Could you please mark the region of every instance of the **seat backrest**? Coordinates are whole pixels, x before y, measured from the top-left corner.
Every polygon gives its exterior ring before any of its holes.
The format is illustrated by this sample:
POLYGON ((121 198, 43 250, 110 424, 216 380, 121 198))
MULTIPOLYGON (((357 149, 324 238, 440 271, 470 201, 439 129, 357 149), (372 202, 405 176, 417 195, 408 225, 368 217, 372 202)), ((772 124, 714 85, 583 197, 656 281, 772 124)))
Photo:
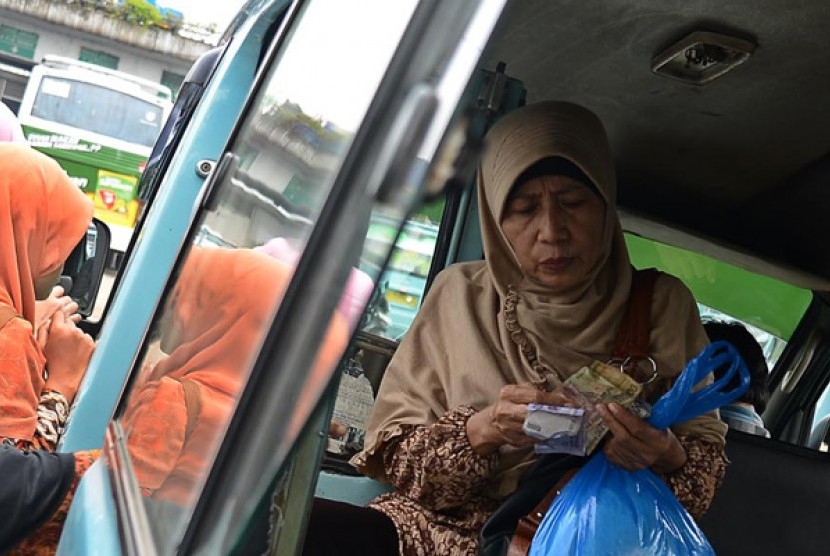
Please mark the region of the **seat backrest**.
POLYGON ((806 555, 830 554, 830 454, 737 431, 730 431, 727 438, 726 452, 731 461, 722 487, 716 495, 711 508, 699 523, 719 556, 751 554, 755 556, 795 554, 806 555))

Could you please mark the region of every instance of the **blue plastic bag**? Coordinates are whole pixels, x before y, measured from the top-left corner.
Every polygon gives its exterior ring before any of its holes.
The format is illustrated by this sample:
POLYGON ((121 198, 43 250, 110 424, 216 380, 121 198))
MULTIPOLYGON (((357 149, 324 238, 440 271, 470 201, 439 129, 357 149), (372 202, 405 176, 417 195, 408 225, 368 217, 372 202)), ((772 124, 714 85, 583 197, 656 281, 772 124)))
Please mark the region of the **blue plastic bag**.
MULTIPOLYGON (((633 472, 625 470, 609 462, 603 452, 598 452, 570 481, 551 505, 533 539, 529 556, 582 555, 627 555, 636 554, 683 555, 714 555, 714 551, 699 527, 663 481, 649 469, 633 472)), ((689 362, 671 389, 655 403, 649 423, 656 428, 665 429, 676 423, 683 422, 733 401, 743 395, 749 385, 749 372, 734 347, 725 342, 715 342, 689 362), (695 392, 691 389, 714 370, 726 364, 729 368, 722 378, 695 392), (730 390, 725 389, 737 373, 740 379, 740 385, 730 390)))

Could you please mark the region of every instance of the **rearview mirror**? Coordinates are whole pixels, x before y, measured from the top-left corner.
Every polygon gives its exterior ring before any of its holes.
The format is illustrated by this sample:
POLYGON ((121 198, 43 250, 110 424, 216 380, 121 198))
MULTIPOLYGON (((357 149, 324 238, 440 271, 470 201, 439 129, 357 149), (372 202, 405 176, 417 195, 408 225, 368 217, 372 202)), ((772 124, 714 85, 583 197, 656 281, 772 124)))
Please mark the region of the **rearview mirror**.
POLYGON ((92 314, 105 269, 108 256, 111 234, 106 224, 97 219, 93 219, 86 234, 74 249, 66 261, 60 282, 64 287, 66 294, 78 303, 79 308, 78 313, 87 318, 92 314))

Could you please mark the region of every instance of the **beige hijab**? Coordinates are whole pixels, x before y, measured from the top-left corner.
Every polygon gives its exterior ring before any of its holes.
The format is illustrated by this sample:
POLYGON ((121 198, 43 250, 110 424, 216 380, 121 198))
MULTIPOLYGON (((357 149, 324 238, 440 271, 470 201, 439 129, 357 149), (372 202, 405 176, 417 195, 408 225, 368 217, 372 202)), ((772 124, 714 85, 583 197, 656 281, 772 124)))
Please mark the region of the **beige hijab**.
MULTIPOLYGON (((616 208, 616 178, 607 136, 599 119, 585 108, 566 102, 546 102, 525 107, 506 116, 491 130, 478 175, 480 216, 486 261, 454 265, 440 274, 416 319, 387 369, 369 427, 365 451, 355 457, 352 463, 367 475, 384 480, 382 455, 388 444, 414 426, 434 424, 449 410, 466 405, 479 411, 497 400, 500 389, 507 384, 530 382, 549 389, 595 359, 608 361, 630 290, 632 273, 616 208), (547 157, 563 157, 576 165, 590 178, 606 202, 602 256, 585 281, 568 291, 554 293, 527 280, 500 226, 501 215, 515 180, 532 165, 547 157)), ((676 377, 687 361, 708 343, 692 295, 679 280, 664 274, 657 281, 652 302, 651 351, 662 377, 676 377)), ((499 470, 491 479, 484 494, 499 500, 514 490, 520 475, 533 459, 532 449, 501 448, 499 470)), ((714 412, 674 428, 679 434, 692 434, 722 443, 725 427, 714 412)))

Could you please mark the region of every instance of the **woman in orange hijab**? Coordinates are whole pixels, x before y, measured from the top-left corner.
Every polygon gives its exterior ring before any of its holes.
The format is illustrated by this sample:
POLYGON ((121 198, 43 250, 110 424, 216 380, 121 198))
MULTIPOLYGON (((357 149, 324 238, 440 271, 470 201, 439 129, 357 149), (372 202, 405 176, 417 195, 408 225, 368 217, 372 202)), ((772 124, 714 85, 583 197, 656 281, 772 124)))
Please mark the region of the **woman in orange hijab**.
MULTIPOLYGON (((292 267, 255 250, 193 247, 188 255, 162 318, 160 347, 168 356, 154 365, 131 398, 123 422, 128 438, 127 444, 139 484, 145 494, 183 507, 192 504, 225 431, 250 369, 293 272, 292 267)), ((313 371, 312 381, 322 389, 348 342, 348 326, 341 314, 335 313, 313 371)), ((313 403, 303 396, 298 403, 313 403)))
POLYGON ((53 450, 94 347, 92 339, 79 330, 63 310, 52 310, 47 325, 43 325, 44 312, 36 310, 36 301, 48 297, 66 259, 83 236, 92 218, 93 205, 71 181, 55 161, 25 145, 0 143, 0 324, 0 438, 3 442, 3 487, 0 495, 5 523, 0 550, 5 551, 51 516, 51 520, 14 550, 20 554, 54 553, 61 527, 79 479, 97 456, 97 451, 74 454, 47 454, 38 450, 24 455, 7 444, 27 450, 39 448, 53 450), (41 330, 35 339, 35 328, 41 330))
POLYGON ((84 235, 92 218, 93 206, 55 161, 26 146, 3 142, 0 146, 0 298, 0 438, 24 448, 42 448, 53 449, 94 347, 92 339, 86 335, 61 311, 54 313, 51 323, 36 340, 34 332, 36 321, 36 300, 48 297, 71 251, 84 235))

